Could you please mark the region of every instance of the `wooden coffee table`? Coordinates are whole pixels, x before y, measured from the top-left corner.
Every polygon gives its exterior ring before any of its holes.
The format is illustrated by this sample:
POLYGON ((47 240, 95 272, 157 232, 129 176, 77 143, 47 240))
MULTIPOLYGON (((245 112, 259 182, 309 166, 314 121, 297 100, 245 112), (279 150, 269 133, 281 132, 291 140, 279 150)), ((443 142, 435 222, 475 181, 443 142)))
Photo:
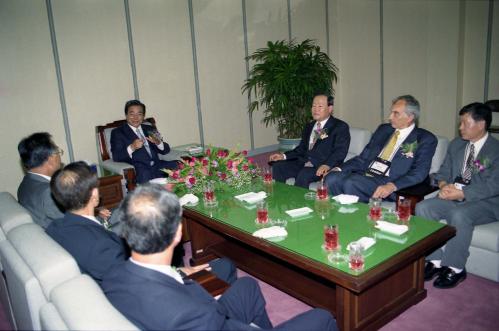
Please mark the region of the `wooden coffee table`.
POLYGON ((367 220, 367 205, 358 203, 350 206, 358 209, 354 212, 345 214, 339 212, 339 206, 329 202, 323 203, 303 199, 307 190, 279 183, 268 187, 258 184, 246 191, 217 193, 218 207, 205 208, 202 201, 197 205, 184 208, 184 215, 190 232, 194 263, 202 263, 214 257, 227 257, 233 260, 238 267, 279 289, 315 307, 325 308, 333 313, 341 330, 377 329, 411 306, 427 297, 424 287, 424 256, 444 243, 455 235, 455 229, 445 225, 415 217, 410 222, 410 230, 403 236, 388 235, 375 230, 372 221, 367 220), (364 271, 358 274, 352 272, 346 262, 336 264, 329 261, 327 253, 321 247, 323 240, 323 228, 325 224, 339 224, 340 240, 344 252, 347 244, 364 236, 376 237, 377 242, 366 254, 364 271), (252 233, 258 229, 255 219, 256 209, 233 198, 234 194, 263 190, 268 191, 269 214, 271 218, 287 220, 288 236, 281 241, 275 242, 254 237, 252 233), (315 209, 313 213, 305 218, 293 220, 284 211, 305 206, 315 209))

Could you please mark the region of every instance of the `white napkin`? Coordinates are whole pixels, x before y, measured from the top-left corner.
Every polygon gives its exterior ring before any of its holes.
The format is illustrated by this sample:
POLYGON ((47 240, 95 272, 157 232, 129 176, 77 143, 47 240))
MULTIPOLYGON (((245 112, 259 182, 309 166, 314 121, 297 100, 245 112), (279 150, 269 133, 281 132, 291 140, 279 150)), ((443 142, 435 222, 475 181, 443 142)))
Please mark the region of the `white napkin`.
POLYGON ((285 211, 285 213, 294 218, 294 217, 298 217, 306 215, 312 212, 313 211, 311 208, 307 207, 301 207, 303 208, 299 208, 291 210, 285 211))
POLYGON ((266 198, 267 196, 266 192, 262 191, 261 191, 257 193, 253 192, 251 192, 235 196, 235 198, 241 201, 248 202, 246 203, 252 204, 260 201, 266 198))
POLYGON ((359 198, 358 196, 345 194, 339 194, 341 195, 334 196, 333 199, 341 204, 350 204, 358 202, 359 198))
POLYGON ((253 236, 266 239, 276 237, 283 237, 287 236, 287 232, 285 228, 284 227, 276 226, 270 226, 272 227, 263 228, 258 230, 253 233, 253 236))
POLYGON ((345 207, 343 206, 338 209, 338 212, 343 213, 353 213, 359 209, 356 207, 345 207))
MULTIPOLYGON (((367 250, 376 243, 376 240, 374 238, 368 237, 362 237, 356 241, 354 241, 358 243, 363 247, 364 251, 367 250)), ((349 245, 348 243, 347 249, 349 249, 351 242, 349 245)))
POLYGON ((168 179, 166 178, 155 178, 148 181, 151 183, 162 185, 165 185, 168 181, 168 179))
POLYGON ((198 203, 199 199, 198 197, 193 194, 187 194, 183 196, 179 199, 179 201, 182 207, 183 206, 186 204, 194 204, 198 203))
POLYGON ((409 230, 407 225, 400 225, 384 221, 377 221, 375 227, 382 231, 392 234, 399 235, 401 235, 409 230))
POLYGON ((204 149, 200 146, 192 146, 190 147, 189 147, 187 151, 189 152, 187 153, 193 154, 197 154, 202 152, 203 150, 204 149))

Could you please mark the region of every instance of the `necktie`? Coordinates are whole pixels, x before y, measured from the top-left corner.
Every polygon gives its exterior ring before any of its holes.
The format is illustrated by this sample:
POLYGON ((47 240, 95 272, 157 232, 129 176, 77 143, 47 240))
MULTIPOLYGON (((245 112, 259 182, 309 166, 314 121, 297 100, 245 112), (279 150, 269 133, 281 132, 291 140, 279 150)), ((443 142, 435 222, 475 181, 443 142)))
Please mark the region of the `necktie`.
POLYGON ((474 152, 474 144, 470 144, 470 148, 467 160, 466 161, 465 169, 462 176, 464 180, 468 181, 471 179, 473 167, 474 157, 475 159, 474 152))
POLYGON ((400 131, 396 130, 391 137, 388 143, 385 147, 380 157, 381 158, 385 160, 389 160, 391 155, 392 154, 394 149, 397 142, 398 137, 400 133, 400 131))
POLYGON ((142 131, 138 128, 137 127, 136 132, 138 137, 144 142, 144 146, 146 150, 150 157, 151 156, 152 156, 151 152, 150 147, 147 140, 142 133, 142 131))
POLYGON ((321 130, 321 123, 319 122, 317 122, 315 131, 313 136, 312 141, 309 145, 309 150, 311 150, 314 146, 318 138, 320 130, 321 130))

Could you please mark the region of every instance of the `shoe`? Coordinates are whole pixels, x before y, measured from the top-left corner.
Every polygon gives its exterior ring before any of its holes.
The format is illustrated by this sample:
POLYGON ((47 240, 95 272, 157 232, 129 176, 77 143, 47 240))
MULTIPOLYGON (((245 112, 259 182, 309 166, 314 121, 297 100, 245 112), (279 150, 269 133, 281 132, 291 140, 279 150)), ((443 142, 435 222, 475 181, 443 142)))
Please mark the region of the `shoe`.
POLYGON ((429 262, 426 262, 424 273, 424 280, 427 281, 428 281, 432 279, 437 275, 444 269, 443 267, 437 268, 433 263, 428 261, 429 262))
POLYGON ((437 288, 444 289, 452 288, 458 285, 458 284, 466 279, 467 274, 465 268, 462 272, 458 273, 451 269, 446 267, 439 275, 437 279, 434 281, 433 286, 437 288))

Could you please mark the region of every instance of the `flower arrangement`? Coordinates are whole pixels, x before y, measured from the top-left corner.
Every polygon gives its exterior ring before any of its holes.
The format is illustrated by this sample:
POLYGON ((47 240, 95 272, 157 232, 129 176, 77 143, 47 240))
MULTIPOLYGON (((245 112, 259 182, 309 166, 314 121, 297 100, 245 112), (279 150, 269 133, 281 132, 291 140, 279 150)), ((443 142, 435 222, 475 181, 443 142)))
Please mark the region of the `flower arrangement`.
POLYGON ((176 185, 182 187, 195 193, 201 193, 205 185, 208 181, 213 181, 216 188, 229 187, 238 189, 246 185, 250 184, 252 179, 257 175, 257 168, 253 159, 247 156, 247 151, 238 152, 238 151, 210 147, 205 150, 204 156, 198 157, 193 157, 189 160, 182 160, 178 169, 174 170, 167 169, 163 169, 169 176, 169 181, 175 183, 184 185, 176 185))
POLYGON ((411 143, 406 143, 401 145, 402 155, 405 156, 407 158, 414 158, 414 153, 416 150, 418 146, 418 145, 417 141, 415 141, 411 143))
POLYGON ((478 173, 482 172, 487 168, 489 167, 491 162, 490 161, 487 157, 483 158, 478 158, 474 161, 473 162, 473 167, 474 167, 473 171, 474 173, 478 173))

